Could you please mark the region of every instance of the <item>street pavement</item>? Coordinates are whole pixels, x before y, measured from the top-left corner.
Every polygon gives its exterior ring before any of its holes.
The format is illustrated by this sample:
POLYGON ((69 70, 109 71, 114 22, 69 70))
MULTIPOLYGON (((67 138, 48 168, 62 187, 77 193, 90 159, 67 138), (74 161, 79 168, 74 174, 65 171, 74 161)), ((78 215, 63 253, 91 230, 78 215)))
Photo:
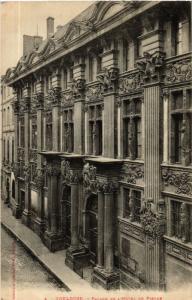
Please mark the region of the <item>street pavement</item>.
MULTIPOLYGON (((66 287, 66 290, 71 291, 77 295, 79 295, 79 291, 86 291, 86 293, 92 293, 96 291, 96 289, 90 286, 90 283, 83 279, 73 271, 65 265, 66 250, 63 250, 52 253, 44 246, 40 238, 30 229, 21 223, 21 219, 16 219, 12 216, 12 212, 1 200, 1 223, 15 238, 19 240, 28 251, 56 278, 66 287)), ((40 297, 39 299, 45 300, 50 300, 45 298, 40 297)), ((32 298, 29 298, 26 296, 29 300, 33 300, 32 298)), ((63 291, 59 295, 63 295, 63 291)), ((34 300, 39 300, 35 297, 34 300)), ((17 298, 15 300, 22 300, 17 298)), ((2 244, 4 241, 2 238, 2 244)), ((72 294, 68 292, 64 293, 72 294)), ((4 258, 1 259, 4 260, 4 258)), ((28 264, 28 262, 25 263, 28 264)))

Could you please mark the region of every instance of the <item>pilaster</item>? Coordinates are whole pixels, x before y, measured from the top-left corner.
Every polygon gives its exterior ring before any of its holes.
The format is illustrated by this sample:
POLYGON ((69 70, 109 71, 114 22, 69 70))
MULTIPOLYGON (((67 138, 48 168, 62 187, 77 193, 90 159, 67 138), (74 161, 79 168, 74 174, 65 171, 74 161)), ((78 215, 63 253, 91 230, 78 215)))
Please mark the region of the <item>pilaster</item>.
POLYGON ((117 67, 117 52, 115 48, 115 41, 111 39, 112 40, 106 40, 105 38, 104 42, 104 51, 102 55, 102 67, 103 71, 98 75, 97 74, 97 79, 103 87, 104 93, 104 119, 103 121, 105 125, 103 135, 104 142, 103 149, 103 155, 106 157, 114 158, 116 154, 115 151, 115 145, 117 142, 115 138, 116 109, 115 103, 116 93, 116 82, 118 75, 119 71, 117 67))
POLYGON ((60 164, 58 159, 56 159, 56 158, 59 153, 41 153, 45 155, 47 161, 47 165, 48 185, 48 227, 44 234, 43 239, 45 244, 49 249, 52 252, 66 248, 65 247, 63 234, 60 232, 59 213, 59 185, 60 179, 59 181, 60 173, 60 164))
POLYGON ((85 93, 84 95, 85 87, 85 66, 81 56, 75 59, 75 64, 73 68, 73 77, 74 79, 72 85, 73 96, 75 100, 74 105, 74 121, 75 119, 74 126, 74 152, 78 154, 83 154, 84 152, 84 116, 83 107, 85 99, 85 93))
POLYGON ((163 63, 163 53, 155 52, 152 54, 148 53, 144 53, 144 58, 141 58, 138 62, 138 66, 140 69, 140 73, 143 78, 144 86, 144 96, 145 109, 144 111, 145 125, 144 158, 144 180, 145 184, 144 195, 145 198, 141 212, 141 222, 144 228, 145 236, 145 254, 146 286, 153 288, 164 288, 164 269, 163 246, 162 238, 164 230, 164 203, 161 199, 161 184, 160 167, 163 157, 163 150, 162 139, 163 135, 162 128, 163 119, 162 117, 163 113, 161 91, 161 67, 163 63), (149 59, 153 57, 157 59, 153 62, 149 59), (142 63, 142 69, 140 68, 142 63))
POLYGON ((14 138, 15 142, 14 153, 14 165, 13 169, 15 178, 15 200, 13 203, 12 208, 12 212, 15 217, 18 218, 20 217, 20 213, 19 194, 19 183, 18 178, 19 174, 18 157, 18 120, 19 108, 19 104, 17 96, 17 92, 15 89, 14 94, 14 98, 12 102, 13 109, 14 113, 14 138))

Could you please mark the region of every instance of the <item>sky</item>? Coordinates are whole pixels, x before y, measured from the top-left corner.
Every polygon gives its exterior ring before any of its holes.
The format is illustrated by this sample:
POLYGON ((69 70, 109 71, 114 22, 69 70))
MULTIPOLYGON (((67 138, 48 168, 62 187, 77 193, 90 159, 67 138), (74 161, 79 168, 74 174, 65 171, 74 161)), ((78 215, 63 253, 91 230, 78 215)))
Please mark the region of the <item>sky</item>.
POLYGON ((1 44, 0 63, 0 75, 4 75, 9 67, 15 67, 19 59, 22 55, 23 51, 23 35, 37 35, 37 34, 46 38, 46 21, 47 17, 52 16, 55 20, 55 29, 56 31, 56 26, 65 24, 82 11, 92 4, 93 1, 40 1, 36 2, 30 1, 15 1, 13 2, 1 2, 0 6, 1 24, 1 29, 0 40, 1 44))

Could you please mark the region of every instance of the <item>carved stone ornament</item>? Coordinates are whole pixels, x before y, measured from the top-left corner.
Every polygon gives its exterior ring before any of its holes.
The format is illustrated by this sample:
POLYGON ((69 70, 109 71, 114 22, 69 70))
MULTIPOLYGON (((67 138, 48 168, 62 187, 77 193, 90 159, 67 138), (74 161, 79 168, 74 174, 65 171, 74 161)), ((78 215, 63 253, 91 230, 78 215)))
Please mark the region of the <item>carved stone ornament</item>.
POLYGON ((14 99, 11 103, 13 108, 14 114, 18 114, 19 112, 19 102, 18 101, 14 99))
POLYGON ((20 160, 24 160, 25 151, 24 148, 18 148, 17 151, 18 159, 20 160))
POLYGON ((123 178, 125 177, 127 182, 129 183, 136 184, 137 179, 140 179, 144 177, 144 167, 140 165, 134 164, 127 164, 129 165, 124 165, 123 168, 123 172, 127 173, 125 174, 127 175, 123 176, 123 178))
POLYGON ((74 104, 74 99, 72 90, 71 89, 68 91, 62 92, 61 97, 61 106, 64 107, 69 106, 74 104))
POLYGON ((31 149, 29 151, 29 159, 33 161, 36 161, 37 159, 37 150, 31 149))
POLYGON ((18 162, 14 162, 13 169, 14 174, 15 178, 18 178, 20 174, 20 170, 18 162))
POLYGON ((81 97, 81 96, 85 89, 85 80, 80 78, 78 79, 73 79, 72 83, 71 84, 71 90, 73 94, 73 95, 75 98, 80 97, 81 97))
POLYGON ((97 85, 87 87, 86 97, 87 101, 93 102, 96 101, 103 100, 103 86, 100 84, 95 84, 97 85))
POLYGON ((153 242, 156 238, 160 238, 163 236, 164 232, 164 227, 165 221, 161 214, 158 214, 155 208, 155 206, 152 200, 150 199, 145 200, 147 201, 143 201, 140 212, 141 212, 141 216, 140 217, 141 221, 145 234, 149 236, 152 241, 153 239, 153 242))
POLYGON ((41 190, 44 186, 44 170, 39 168, 38 168, 36 172, 36 175, 34 179, 35 184, 37 188, 37 189, 41 190))
POLYGON ((61 172, 61 170, 60 166, 57 161, 53 161, 47 165, 47 175, 50 176, 59 176, 61 172))
POLYGON ((155 79, 155 80, 159 79, 159 72, 161 67, 162 67, 164 59, 165 54, 158 51, 152 54, 145 52, 143 53, 143 57, 138 60, 137 63, 137 67, 139 71, 140 74, 145 82, 151 80, 151 81, 155 79))
POLYGON ((134 92, 136 90, 141 88, 143 84, 143 80, 140 73, 135 73, 137 74, 132 74, 125 77, 119 79, 119 94, 122 95, 134 92))
POLYGON ((191 61, 181 61, 175 63, 167 64, 165 68, 165 83, 168 84, 174 83, 187 81, 191 81, 192 79, 192 65, 191 61))
POLYGON ((29 164, 28 164, 23 167, 24 175, 24 179, 26 183, 27 181, 27 184, 30 180, 30 169, 31 169, 29 164))
POLYGON ((61 88, 59 87, 53 87, 55 88, 51 88, 48 93, 49 95, 49 97, 52 103, 52 105, 58 105, 60 104, 61 94, 61 88))
POLYGON ((61 173, 63 180, 64 183, 67 184, 75 184, 79 183, 81 178, 80 179, 80 174, 78 172, 71 169, 69 161, 65 160, 64 159, 61 163, 61 173))
POLYGON ((103 72, 98 75, 97 74, 97 79, 99 82, 103 87, 104 91, 111 90, 115 89, 114 88, 114 84, 118 77, 119 70, 116 68, 113 67, 109 69, 105 68, 103 72))
POLYGON ((192 184, 189 172, 180 172, 178 173, 166 168, 163 168, 162 173, 162 178, 164 182, 165 186, 171 185, 176 187, 177 188, 176 192, 177 194, 181 194, 192 195, 192 184))
POLYGON ((97 189, 98 183, 96 177, 96 167, 93 166, 88 163, 87 162, 84 166, 83 171, 83 183, 86 193, 88 193, 92 191, 96 191, 97 189))
POLYGON ((34 94, 33 98, 31 100, 31 110, 41 109, 43 108, 44 98, 44 94, 41 92, 34 94))

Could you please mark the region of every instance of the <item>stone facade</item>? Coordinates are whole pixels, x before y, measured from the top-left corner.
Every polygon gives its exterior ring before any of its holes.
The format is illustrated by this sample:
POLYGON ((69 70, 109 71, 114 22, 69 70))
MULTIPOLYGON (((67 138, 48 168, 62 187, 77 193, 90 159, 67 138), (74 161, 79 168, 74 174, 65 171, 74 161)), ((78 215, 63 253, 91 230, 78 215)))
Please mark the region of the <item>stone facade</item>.
POLYGON ((66 25, 60 28, 52 37, 48 37, 42 44, 20 60, 15 69, 9 69, 6 74, 6 82, 14 88, 14 122, 16 147, 14 156, 15 196, 12 207, 13 214, 37 233, 48 248, 53 252, 63 248, 67 249, 65 263, 76 272, 82 276, 87 265, 93 265, 92 282, 96 282, 107 289, 122 287, 129 288, 156 288, 168 290, 181 284, 191 277, 192 251, 192 121, 190 25, 190 2, 152 2, 125 1, 121 2, 99 2, 92 5, 82 14, 66 25))
POLYGON ((13 93, 12 88, 7 86, 5 82, 5 78, 6 77, 2 76, 1 81, 1 123, 1 130, 2 128, 1 137, 1 155, 2 159, 1 164, 1 177, 2 175, 1 184, 1 198, 8 206, 12 206, 12 200, 15 194, 15 181, 13 169, 14 163, 14 148, 15 150, 14 141, 14 116, 11 101, 12 103, 13 97, 13 93))

